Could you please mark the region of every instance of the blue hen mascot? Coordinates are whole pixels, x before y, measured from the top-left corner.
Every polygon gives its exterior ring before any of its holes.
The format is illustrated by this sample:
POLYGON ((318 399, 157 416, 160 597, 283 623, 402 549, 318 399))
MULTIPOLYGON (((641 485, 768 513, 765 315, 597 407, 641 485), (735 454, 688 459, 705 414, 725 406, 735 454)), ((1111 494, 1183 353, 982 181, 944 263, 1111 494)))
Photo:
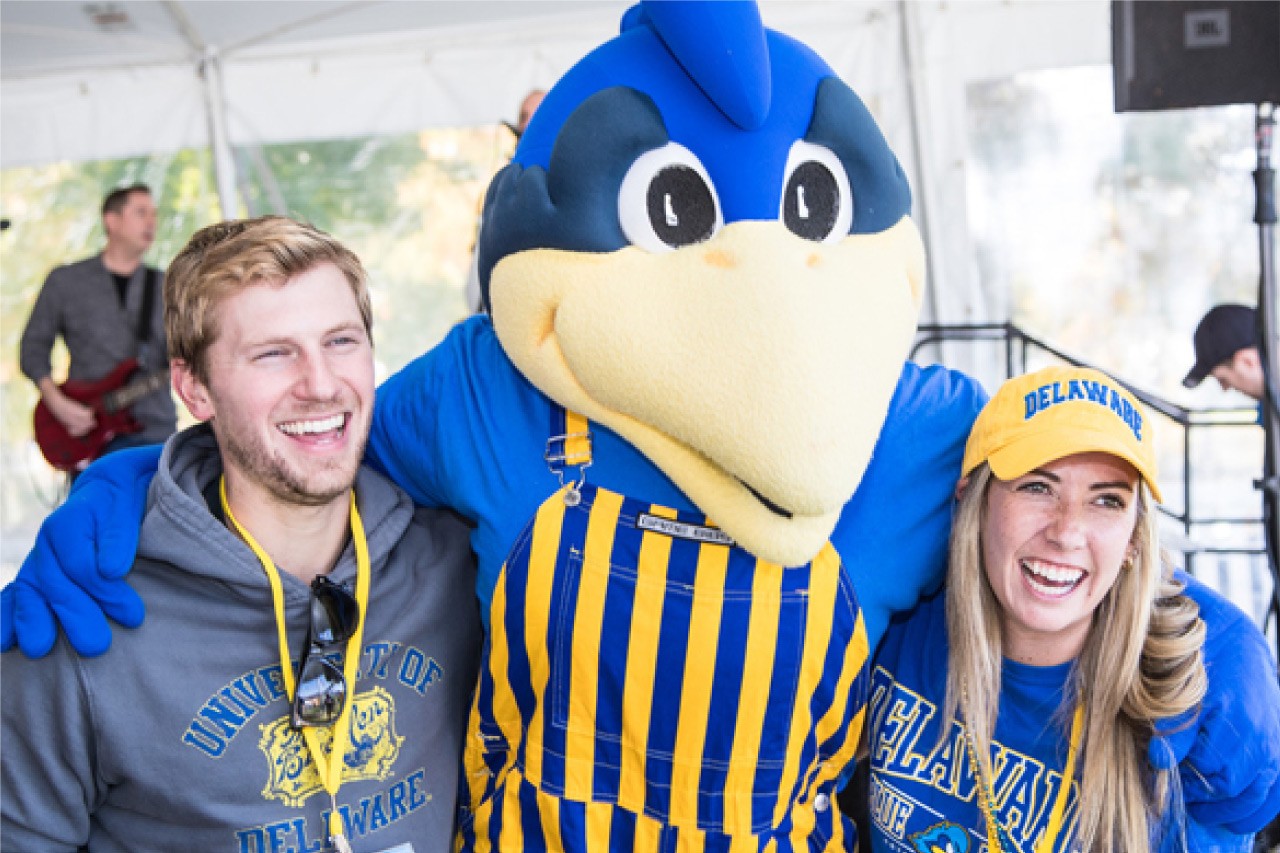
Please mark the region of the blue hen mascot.
POLYGON ((868 655, 893 610, 908 606, 942 571, 948 500, 979 392, 945 372, 902 368, 915 330, 925 264, 904 175, 863 104, 811 50, 763 27, 754 5, 655 3, 631 9, 618 37, 586 57, 549 91, 508 166, 488 191, 478 251, 481 283, 493 319, 472 319, 380 389, 370 457, 420 502, 454 507, 476 522, 480 598, 490 628, 464 760, 471 805, 460 830, 476 849, 814 850, 850 847, 854 833, 835 805, 835 786, 854 756, 867 699, 868 655))
MULTIPOLYGON (((985 395, 961 374, 906 363, 924 286, 924 256, 903 171, 863 103, 810 49, 763 26, 753 3, 652 2, 630 9, 617 36, 584 58, 553 87, 486 198, 478 253, 488 316, 473 317, 379 389, 367 458, 424 505, 449 507, 473 521, 480 604, 489 628, 466 746, 459 843, 479 850, 830 850, 856 847, 855 830, 834 797, 853 761, 868 702, 869 658, 893 613, 908 609, 942 580, 952 497, 966 436, 985 395)), ((81 652, 102 651, 110 635, 96 611, 71 636, 81 652)), ((136 516, 99 524, 106 531, 137 526, 136 500, 118 500, 111 512, 136 516)), ((120 461, 90 471, 106 482, 130 482, 120 461)), ((13 597, 33 592, 7 590, 5 642, 13 644, 13 597)), ((124 623, 142 618, 127 602, 105 609, 124 623)))
POLYGON ((656 3, 631 10, 618 37, 584 59, 548 93, 507 169, 490 185, 479 243, 480 277, 493 320, 474 318, 380 389, 370 456, 420 502, 452 506, 473 520, 489 634, 464 761, 472 809, 461 827, 468 846, 510 849, 842 849, 854 840, 835 803, 836 784, 855 754, 867 698, 868 656, 893 610, 909 606, 942 572, 950 495, 965 437, 981 399, 974 386, 944 371, 903 370, 922 294, 924 261, 905 176, 865 107, 811 50, 763 27, 754 5, 656 3))

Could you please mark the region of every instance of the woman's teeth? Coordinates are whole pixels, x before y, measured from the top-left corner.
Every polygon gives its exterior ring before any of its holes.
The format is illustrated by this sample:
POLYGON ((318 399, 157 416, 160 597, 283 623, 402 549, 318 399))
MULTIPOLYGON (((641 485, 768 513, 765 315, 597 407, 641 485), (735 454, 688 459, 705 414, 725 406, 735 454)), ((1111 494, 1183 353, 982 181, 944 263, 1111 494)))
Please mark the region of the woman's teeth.
POLYGON ((1085 572, 1077 568, 1064 567, 1033 560, 1024 559, 1019 562, 1024 574, 1033 584, 1051 594, 1063 594, 1075 588, 1085 576, 1085 572))

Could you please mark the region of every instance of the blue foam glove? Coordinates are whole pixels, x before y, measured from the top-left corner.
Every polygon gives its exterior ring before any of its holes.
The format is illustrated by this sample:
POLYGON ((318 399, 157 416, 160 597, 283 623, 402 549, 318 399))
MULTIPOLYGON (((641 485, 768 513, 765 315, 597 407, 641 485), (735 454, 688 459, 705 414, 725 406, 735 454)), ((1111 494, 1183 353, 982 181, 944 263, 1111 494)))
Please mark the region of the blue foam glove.
POLYGON ((1187 813, 1201 824, 1224 827, 1235 833, 1252 833, 1264 828, 1280 811, 1280 692, 1275 663, 1260 631, 1243 612, 1203 584, 1179 573, 1189 596, 1198 603, 1207 631, 1203 653, 1209 685, 1203 705, 1177 718, 1160 722, 1147 754, 1152 765, 1159 770, 1178 768, 1187 813))
POLYGON ((116 452, 94 463, 80 475, 66 501, 46 518, 15 580, 0 592, 0 650, 6 651, 17 644, 28 657, 43 657, 53 647, 60 624, 73 648, 84 657, 100 656, 111 644, 111 631, 107 617, 126 627, 138 627, 145 613, 141 598, 122 580, 133 565, 150 482, 159 464, 160 446, 150 446, 116 452))

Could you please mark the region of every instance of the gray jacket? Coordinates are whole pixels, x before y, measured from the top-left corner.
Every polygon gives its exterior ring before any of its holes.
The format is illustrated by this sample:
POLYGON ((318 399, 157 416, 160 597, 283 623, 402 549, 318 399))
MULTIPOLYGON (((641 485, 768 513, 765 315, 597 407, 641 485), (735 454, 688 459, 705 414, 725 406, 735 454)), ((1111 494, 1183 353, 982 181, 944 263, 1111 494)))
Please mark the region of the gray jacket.
MULTIPOLYGON (((7 652, 0 667, 4 762, 0 774, 0 847, 25 853, 86 848, 93 851, 321 851, 330 804, 301 736, 289 727, 271 594, 264 570, 250 549, 211 513, 206 498, 222 469, 210 429, 202 424, 170 439, 152 487, 131 583, 148 605, 147 621, 137 630, 117 630, 110 651, 96 659, 79 659, 63 638, 48 659, 34 661, 7 652)), ((363 468, 355 486, 372 560, 371 588, 344 777, 337 799, 355 851, 381 851, 407 842, 416 853, 450 850, 463 735, 482 642, 465 524, 440 511, 415 510, 408 497, 379 475, 363 468)), ((289 645, 296 664, 309 622, 309 588, 282 571, 289 645)), ((329 578, 351 585, 356 571, 350 542, 329 578)))
MULTIPOLYGON (((138 320, 142 307, 147 266, 140 265, 134 273, 126 290, 125 307, 121 306, 117 290, 100 255, 54 269, 45 280, 20 341, 20 369, 30 380, 37 383, 51 373, 51 352, 57 337, 62 336, 70 356, 68 379, 95 380, 104 377, 122 361, 136 357, 147 373, 167 367, 167 350, 163 320, 163 273, 156 269, 156 290, 149 322, 151 330, 148 342, 139 349, 137 338, 138 320)), ((175 431, 176 409, 168 384, 134 403, 132 413, 145 427, 137 437, 150 442, 162 442, 175 431)))

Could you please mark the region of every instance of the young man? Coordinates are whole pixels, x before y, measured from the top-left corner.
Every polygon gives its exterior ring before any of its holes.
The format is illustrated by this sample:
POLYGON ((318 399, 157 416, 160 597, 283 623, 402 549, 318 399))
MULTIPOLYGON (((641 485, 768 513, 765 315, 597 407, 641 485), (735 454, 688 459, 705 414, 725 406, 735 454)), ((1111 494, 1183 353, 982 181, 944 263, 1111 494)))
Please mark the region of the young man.
POLYGON ((374 396, 369 300, 359 259, 331 237, 288 219, 270 217, 215 225, 198 232, 169 268, 165 312, 175 389, 202 423, 169 439, 151 490, 132 580, 150 608, 146 626, 120 634, 105 656, 82 660, 60 641, 50 661, 33 662, 14 652, 3 659, 3 798, 0 802, 0 844, 6 850, 223 850, 247 853, 289 850, 438 851, 451 845, 462 735, 478 659, 480 633, 466 528, 451 516, 415 509, 406 495, 361 464, 374 396))
POLYGON ((1258 317, 1255 309, 1240 304, 1219 304, 1204 315, 1194 333, 1196 363, 1184 379, 1184 387, 1195 388, 1208 376, 1212 375, 1224 390, 1237 390, 1258 401, 1262 400, 1264 388, 1264 373, 1258 347, 1258 317))
MULTIPOLYGON (((51 376, 51 350, 60 335, 70 355, 68 379, 84 381, 101 380, 127 359, 137 359, 144 373, 161 373, 167 366, 161 291, 164 273, 141 262, 155 237, 156 209, 148 186, 138 184, 109 192, 101 206, 106 245, 100 254, 53 270, 45 281, 23 333, 20 346, 20 367, 37 386, 47 410, 72 437, 86 436, 96 425, 94 409, 63 393, 51 376)), ((168 383, 162 382, 130 407, 133 415, 143 427, 141 432, 119 436, 106 446, 105 452, 128 446, 164 441, 175 430, 176 414, 168 383)))

